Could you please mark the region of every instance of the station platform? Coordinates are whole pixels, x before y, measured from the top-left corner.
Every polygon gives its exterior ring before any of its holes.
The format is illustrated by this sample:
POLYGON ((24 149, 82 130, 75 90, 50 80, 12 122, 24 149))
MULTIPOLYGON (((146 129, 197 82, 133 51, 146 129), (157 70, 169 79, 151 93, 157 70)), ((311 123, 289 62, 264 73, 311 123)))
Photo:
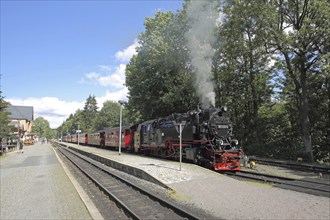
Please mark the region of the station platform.
POLYGON ((115 168, 173 190, 174 192, 173 197, 183 203, 200 208, 210 213, 220 219, 329 219, 330 215, 330 199, 325 197, 321 197, 273 187, 271 185, 237 180, 227 176, 193 164, 187 163, 181 163, 181 170, 179 162, 121 152, 120 156, 117 151, 62 142, 60 143, 115 168))
POLYGON ((188 163, 182 163, 180 168, 180 162, 158 158, 149 157, 141 155, 136 155, 129 153, 115 151, 82 145, 61 142, 61 144, 66 146, 80 153, 86 154, 90 157, 104 163, 109 163, 108 165, 114 168, 125 172, 135 176, 149 181, 169 189, 172 184, 178 183, 203 177, 218 175, 218 174, 212 171, 196 165, 188 163))
POLYGON ((9 152, 0 158, 0 176, 1 180, 0 185, 1 190, 0 199, 0 219, 69 219, 91 219, 102 218, 96 210, 89 210, 86 205, 90 203, 88 198, 84 194, 74 183, 67 174, 62 166, 50 144, 34 143, 36 144, 24 147, 24 154, 17 150, 9 152))
MULTIPOLYGON (((200 208, 212 214, 217 219, 330 219, 330 198, 311 195, 273 187, 271 185, 237 180, 193 164, 182 163, 181 170, 179 162, 123 153, 119 156, 118 152, 91 147, 61 142, 71 148, 94 157, 99 157, 120 168, 127 172, 133 172, 137 176, 144 178, 171 189, 175 192, 170 194, 175 199, 190 206, 200 208)), ((0 158, 1 193, 0 198, 0 219, 102 219, 95 207, 81 188, 74 180, 52 148, 50 144, 43 144, 37 143, 30 146, 24 147, 24 153, 17 153, 20 151, 13 151, 0 158)))

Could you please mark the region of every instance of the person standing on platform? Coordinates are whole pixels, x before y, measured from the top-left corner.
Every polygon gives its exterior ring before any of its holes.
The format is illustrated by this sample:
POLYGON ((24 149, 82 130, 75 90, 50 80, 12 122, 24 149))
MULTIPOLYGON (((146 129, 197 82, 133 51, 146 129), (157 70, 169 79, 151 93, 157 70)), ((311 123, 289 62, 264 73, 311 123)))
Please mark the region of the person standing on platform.
POLYGON ((19 151, 20 153, 24 153, 23 147, 24 145, 23 141, 23 137, 22 136, 19 140, 19 151))

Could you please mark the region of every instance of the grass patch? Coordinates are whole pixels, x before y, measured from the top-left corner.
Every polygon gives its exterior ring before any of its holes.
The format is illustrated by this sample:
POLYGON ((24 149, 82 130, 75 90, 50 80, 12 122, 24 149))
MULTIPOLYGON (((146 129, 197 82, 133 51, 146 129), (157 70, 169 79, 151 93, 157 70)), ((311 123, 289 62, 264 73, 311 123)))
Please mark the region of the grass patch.
POLYGON ((189 200, 190 200, 190 198, 181 194, 180 194, 173 190, 169 190, 168 193, 169 197, 170 197, 179 202, 185 202, 189 200))

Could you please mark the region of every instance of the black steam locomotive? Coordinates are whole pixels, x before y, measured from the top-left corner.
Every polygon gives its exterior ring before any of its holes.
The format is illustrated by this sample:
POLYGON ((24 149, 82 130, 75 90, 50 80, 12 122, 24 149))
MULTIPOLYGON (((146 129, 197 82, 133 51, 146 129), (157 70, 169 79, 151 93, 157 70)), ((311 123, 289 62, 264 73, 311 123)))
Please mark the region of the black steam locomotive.
POLYGON ((134 137, 134 148, 136 152, 159 156, 165 158, 171 158, 178 159, 180 155, 180 127, 181 129, 181 145, 183 150, 182 154, 184 159, 206 167, 212 168, 216 170, 238 170, 240 167, 240 159, 243 154, 242 150, 238 147, 238 140, 231 139, 232 133, 232 129, 226 106, 221 108, 217 108, 199 109, 182 114, 173 114, 167 117, 145 122, 138 125, 134 137))
POLYGON ((64 141, 89 145, 94 145, 109 148, 118 148, 121 142, 121 149, 133 152, 139 154, 151 155, 163 158, 167 158, 179 160, 180 156, 180 145, 182 149, 182 157, 184 161, 191 162, 216 170, 240 170, 240 160, 243 156, 243 152, 238 146, 238 141, 232 138, 232 129, 229 116, 226 107, 216 108, 199 109, 180 114, 173 114, 167 117, 151 120, 132 126, 123 126, 120 135, 119 128, 110 128, 100 131, 80 134, 79 140, 77 134, 63 137, 64 141), (122 140, 119 141, 121 135, 122 140))

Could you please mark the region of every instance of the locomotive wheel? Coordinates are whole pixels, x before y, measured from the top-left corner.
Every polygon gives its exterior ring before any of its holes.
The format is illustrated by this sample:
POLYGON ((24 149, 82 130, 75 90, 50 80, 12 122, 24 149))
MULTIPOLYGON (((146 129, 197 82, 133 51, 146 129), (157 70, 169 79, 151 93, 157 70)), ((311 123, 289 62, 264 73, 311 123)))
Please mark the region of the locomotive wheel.
POLYGON ((167 156, 170 157, 175 157, 175 152, 172 148, 168 148, 167 151, 167 156))
POLYGON ((159 153, 159 155, 163 158, 165 158, 167 155, 167 150, 164 148, 160 148, 159 153))

